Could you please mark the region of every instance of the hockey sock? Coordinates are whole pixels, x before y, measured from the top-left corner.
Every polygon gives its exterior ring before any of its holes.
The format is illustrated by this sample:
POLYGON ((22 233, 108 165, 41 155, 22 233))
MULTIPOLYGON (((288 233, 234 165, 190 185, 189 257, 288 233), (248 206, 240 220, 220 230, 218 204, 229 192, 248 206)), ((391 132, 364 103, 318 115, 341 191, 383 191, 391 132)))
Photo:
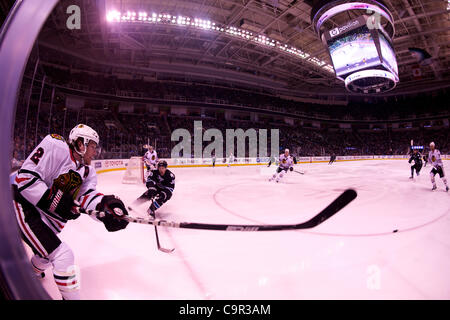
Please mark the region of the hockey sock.
POLYGON ((53 266, 53 273, 55 282, 64 300, 80 300, 80 288, 79 269, 74 263, 74 256, 72 251, 68 245, 63 242, 51 253, 48 257, 53 266))
POLYGON ((284 171, 281 171, 276 180, 277 183, 281 178, 283 178, 284 174, 284 171))

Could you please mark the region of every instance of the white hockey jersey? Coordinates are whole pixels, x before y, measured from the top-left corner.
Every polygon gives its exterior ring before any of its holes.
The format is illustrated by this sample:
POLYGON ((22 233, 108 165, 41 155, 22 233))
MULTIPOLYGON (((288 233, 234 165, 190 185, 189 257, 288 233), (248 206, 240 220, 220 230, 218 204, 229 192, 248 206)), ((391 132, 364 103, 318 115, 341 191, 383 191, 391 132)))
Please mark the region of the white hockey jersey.
POLYGON ((80 203, 82 208, 89 209, 95 209, 96 205, 102 200, 103 194, 96 191, 97 180, 97 176, 93 167, 79 163, 74 158, 68 145, 62 137, 58 135, 52 134, 46 136, 38 146, 33 151, 25 161, 15 177, 14 182, 22 196, 35 207, 40 212, 42 220, 56 233, 60 232, 64 227, 67 221, 56 214, 42 210, 36 207, 37 204, 47 190, 55 185, 64 192, 70 192, 76 200, 80 203))
POLYGON ((288 169, 293 166, 293 159, 290 155, 286 156, 285 154, 281 154, 279 158, 279 167, 283 169, 288 169))
POLYGON ((440 151, 436 149, 432 150, 434 151, 429 151, 428 160, 431 164, 432 165, 435 167, 439 166, 443 168, 443 164, 441 156, 440 151))
POLYGON ((153 152, 147 151, 144 155, 144 161, 147 165, 151 165, 156 166, 158 159, 157 155, 156 150, 151 151, 153 152))

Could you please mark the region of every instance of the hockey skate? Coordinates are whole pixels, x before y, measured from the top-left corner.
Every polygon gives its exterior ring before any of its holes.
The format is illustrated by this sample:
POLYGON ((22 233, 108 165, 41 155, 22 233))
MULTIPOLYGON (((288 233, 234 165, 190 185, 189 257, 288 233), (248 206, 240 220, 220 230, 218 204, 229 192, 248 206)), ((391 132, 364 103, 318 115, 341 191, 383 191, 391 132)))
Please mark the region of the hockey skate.
POLYGON ((156 207, 155 208, 153 201, 152 203, 148 209, 147 212, 153 219, 155 219, 155 215, 156 207))
POLYGON ((437 189, 437 186, 435 185, 433 185, 432 190, 433 191, 437 189))
POLYGON ((450 191, 449 190, 449 188, 450 187, 446 186, 446 192, 450 191))

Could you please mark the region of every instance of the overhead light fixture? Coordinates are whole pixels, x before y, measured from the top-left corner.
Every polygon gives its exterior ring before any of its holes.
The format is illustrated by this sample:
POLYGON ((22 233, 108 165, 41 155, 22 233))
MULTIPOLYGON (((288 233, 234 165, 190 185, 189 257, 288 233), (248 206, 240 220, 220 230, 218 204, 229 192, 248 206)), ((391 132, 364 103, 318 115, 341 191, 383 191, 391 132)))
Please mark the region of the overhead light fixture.
POLYGON ((106 17, 108 22, 122 22, 143 23, 156 23, 177 25, 181 27, 188 26, 199 28, 203 30, 213 30, 224 33, 234 37, 238 37, 258 44, 264 46, 268 46, 306 61, 317 66, 330 73, 334 73, 334 70, 332 66, 314 57, 298 48, 293 47, 287 48, 289 46, 264 35, 260 35, 254 36, 252 32, 231 26, 221 26, 209 20, 205 20, 198 18, 193 18, 180 15, 175 16, 165 13, 158 13, 152 12, 151 15, 146 12, 139 12, 136 20, 136 12, 128 11, 122 15, 119 11, 113 10, 108 12, 106 17))

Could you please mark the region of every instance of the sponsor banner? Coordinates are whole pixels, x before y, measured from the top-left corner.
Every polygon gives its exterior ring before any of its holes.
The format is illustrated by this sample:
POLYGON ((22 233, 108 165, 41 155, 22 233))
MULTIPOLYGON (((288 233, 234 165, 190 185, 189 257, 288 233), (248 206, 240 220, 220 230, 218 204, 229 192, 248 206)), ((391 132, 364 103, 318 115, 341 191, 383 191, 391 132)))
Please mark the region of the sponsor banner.
POLYGON ((125 167, 125 161, 123 160, 104 160, 102 165, 103 165, 104 168, 118 168, 125 167))
POLYGON ((102 162, 100 161, 93 161, 94 163, 94 167, 96 170, 102 168, 102 162))

